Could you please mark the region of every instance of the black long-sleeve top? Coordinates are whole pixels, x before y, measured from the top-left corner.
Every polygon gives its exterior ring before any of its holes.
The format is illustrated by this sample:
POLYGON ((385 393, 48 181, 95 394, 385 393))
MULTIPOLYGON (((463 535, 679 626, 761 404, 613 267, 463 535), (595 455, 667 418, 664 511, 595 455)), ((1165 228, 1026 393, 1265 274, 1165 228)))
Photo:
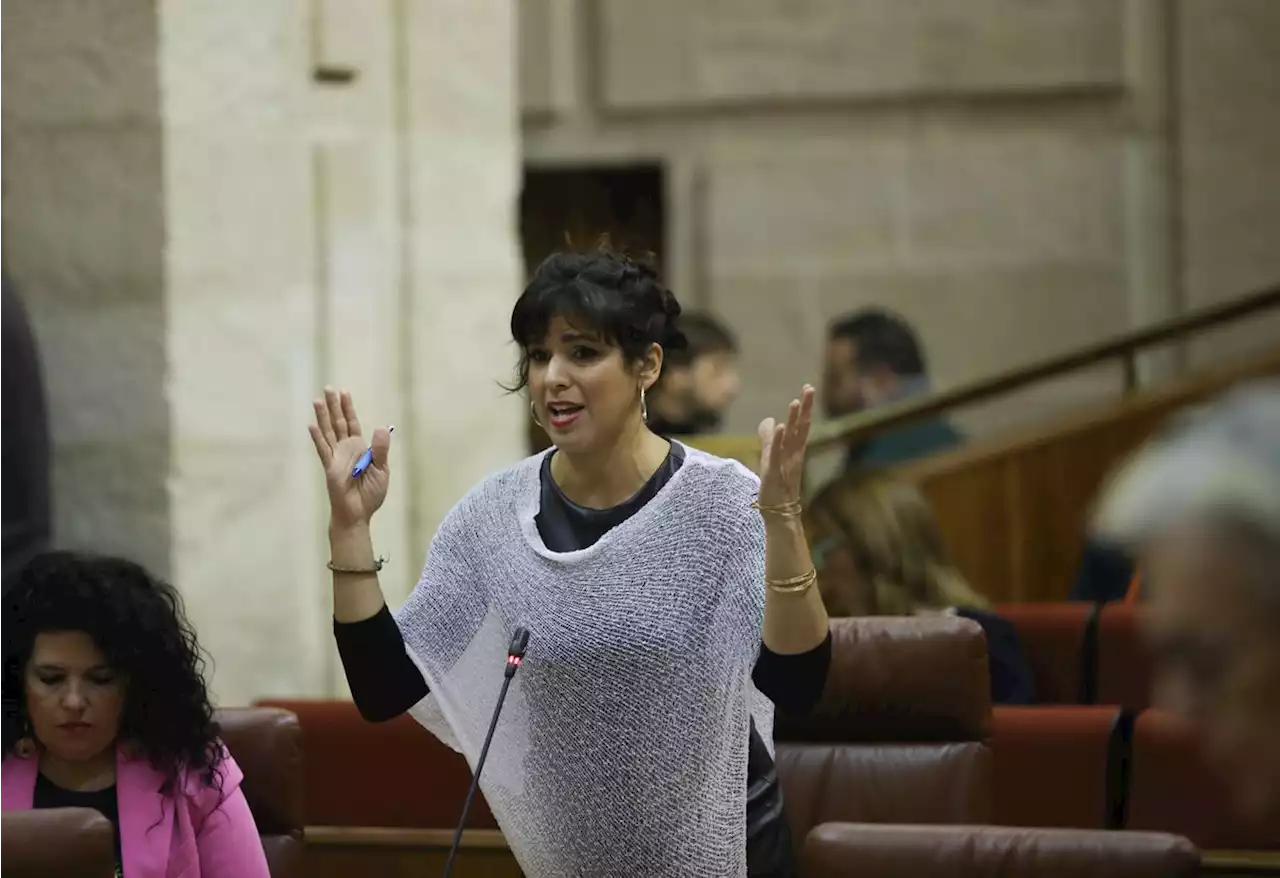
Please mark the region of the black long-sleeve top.
MULTIPOLYGON (((428 694, 428 685, 404 648, 403 636, 386 606, 373 617, 359 622, 334 624, 336 641, 353 699, 363 718, 374 722, 385 721, 403 714, 428 694)), ((589 547, 611 529, 622 523, 652 499, 684 463, 683 447, 674 442, 665 461, 637 494, 621 505, 601 511, 578 506, 562 493, 550 475, 550 454, 544 459, 541 476, 541 501, 536 523, 545 546, 554 552, 567 552, 589 547)), ((749 875, 753 878, 780 878, 794 874, 794 856, 773 759, 752 722, 749 741, 747 810, 749 875)), ((763 644, 752 675, 755 686, 786 713, 805 713, 813 707, 823 691, 831 657, 830 634, 815 650, 795 655, 776 654, 763 644)))

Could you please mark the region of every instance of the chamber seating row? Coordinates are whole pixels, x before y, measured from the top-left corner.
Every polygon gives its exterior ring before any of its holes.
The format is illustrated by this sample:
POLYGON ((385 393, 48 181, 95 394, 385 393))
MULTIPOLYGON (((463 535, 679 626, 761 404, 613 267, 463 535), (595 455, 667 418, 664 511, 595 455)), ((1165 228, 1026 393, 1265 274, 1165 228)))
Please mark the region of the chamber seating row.
POLYGON ((1037 700, 1043 704, 1093 704, 1120 705, 1135 711, 1149 707, 1152 676, 1151 659, 1139 631, 1134 607, 1120 603, 1063 602, 996 605, 994 610, 1014 625, 1035 678, 1037 700))
MULTIPOLYGON (((1063 874, 1082 874, 1097 857, 1131 857, 1137 871, 1106 874, 1180 874, 1178 864, 1202 849, 1257 849, 1280 847, 1265 831, 1232 817, 1223 788, 1207 771, 1187 730, 1163 714, 1114 706, 1080 705, 991 709, 984 635, 976 624, 960 618, 835 620, 835 663, 819 709, 807 717, 779 716, 775 732, 778 765, 796 841, 815 859, 814 874, 829 874, 830 848, 841 849, 869 875, 882 867, 852 855, 849 845, 882 839, 866 849, 928 872, 920 857, 946 862, 960 848, 981 862, 1063 857, 1063 874), (898 827, 886 835, 858 827, 898 827)), ((309 862, 327 848, 396 850, 396 856, 438 856, 445 849, 470 777, 466 762, 407 717, 381 724, 366 724, 347 701, 275 701, 299 716, 310 775, 305 802, 309 862)), ((471 812, 470 854, 496 856, 502 845, 492 814, 480 798, 471 812)), ((496 875, 515 864, 490 860, 487 868, 496 875)), ((333 874, 316 858, 308 874, 333 874)))

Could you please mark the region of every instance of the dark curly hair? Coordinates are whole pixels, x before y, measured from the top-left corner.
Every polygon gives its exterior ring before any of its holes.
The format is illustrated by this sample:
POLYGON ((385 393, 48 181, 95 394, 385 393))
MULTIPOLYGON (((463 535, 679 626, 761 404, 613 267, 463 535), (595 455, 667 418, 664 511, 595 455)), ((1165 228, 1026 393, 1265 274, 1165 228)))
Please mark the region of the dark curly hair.
POLYGON ((638 258, 611 249, 606 238, 595 251, 560 251, 543 260, 513 308, 510 324, 512 338, 521 349, 515 384, 507 389, 515 393, 527 387, 531 347, 544 343, 551 321, 560 316, 580 328, 598 332, 604 342, 617 345, 628 363, 640 361, 654 342, 666 350, 682 350, 687 343, 677 324, 682 309, 675 296, 661 281, 652 257, 638 258))
POLYGON ((16 743, 29 729, 24 690, 24 671, 40 632, 76 631, 88 634, 114 670, 126 677, 127 686, 119 736, 164 775, 166 792, 175 790, 181 771, 198 772, 206 784, 216 788, 223 753, 204 677, 205 661, 176 590, 130 560, 62 551, 40 553, 28 563, 4 601, 3 623, 6 654, 3 673, 4 712, 3 755, 13 754, 16 743))

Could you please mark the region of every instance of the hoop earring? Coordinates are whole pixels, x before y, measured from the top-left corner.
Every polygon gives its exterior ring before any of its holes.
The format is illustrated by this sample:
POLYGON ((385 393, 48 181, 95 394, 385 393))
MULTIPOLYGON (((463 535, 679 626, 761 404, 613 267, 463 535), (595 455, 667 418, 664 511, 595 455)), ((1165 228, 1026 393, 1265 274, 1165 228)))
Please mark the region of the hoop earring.
POLYGON ((534 401, 530 399, 530 410, 532 419, 536 426, 545 430, 545 426, 539 421, 536 412, 536 405, 534 401))
POLYGON ((37 747, 31 723, 28 717, 22 716, 20 720, 20 735, 14 746, 14 755, 21 759, 28 759, 36 755, 37 747))
POLYGON ((640 392, 640 402, 642 421, 647 422, 647 415, 646 392, 645 388, 641 385, 640 392))

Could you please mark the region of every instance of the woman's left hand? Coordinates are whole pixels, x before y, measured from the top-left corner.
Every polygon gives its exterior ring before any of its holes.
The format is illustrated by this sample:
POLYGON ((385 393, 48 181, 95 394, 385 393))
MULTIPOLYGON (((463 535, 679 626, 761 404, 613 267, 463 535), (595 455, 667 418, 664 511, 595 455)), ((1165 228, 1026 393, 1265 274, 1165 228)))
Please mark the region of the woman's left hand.
POLYGON ((806 445, 812 421, 812 411, 815 393, 814 388, 807 384, 802 389, 801 399, 792 400, 785 423, 779 424, 772 418, 767 418, 759 424, 758 432, 761 443, 759 504, 764 507, 796 503, 800 500, 806 445))

